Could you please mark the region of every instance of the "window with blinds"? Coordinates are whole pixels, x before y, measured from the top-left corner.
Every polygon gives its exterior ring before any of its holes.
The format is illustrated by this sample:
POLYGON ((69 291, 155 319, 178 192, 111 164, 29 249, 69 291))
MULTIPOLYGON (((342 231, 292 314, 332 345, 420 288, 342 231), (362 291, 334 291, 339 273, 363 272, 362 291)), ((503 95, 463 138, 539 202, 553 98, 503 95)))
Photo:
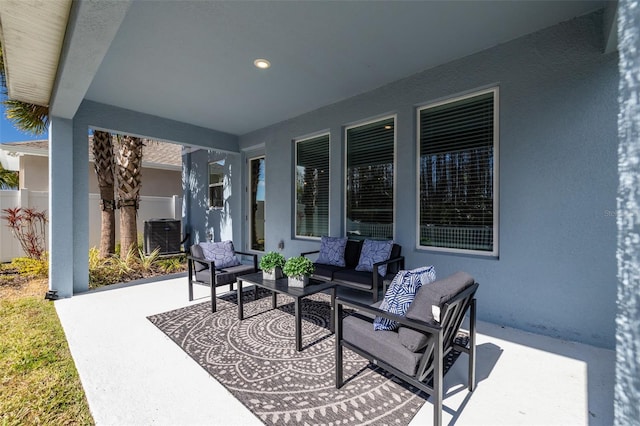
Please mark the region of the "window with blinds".
POLYGON ((470 252, 497 256, 497 142, 497 101, 498 89, 495 88, 451 101, 418 109, 419 132, 418 139, 419 161, 419 216, 418 231, 419 245, 426 248, 458 252, 470 252))
POLYGON ((395 116, 386 119, 346 129, 346 229, 348 237, 356 239, 393 239, 394 223, 394 177, 395 123, 395 116))
POLYGON ((224 166, 225 160, 221 160, 214 163, 209 163, 209 208, 222 208, 224 205, 224 166))
POLYGON ((296 169, 295 189, 296 195, 296 209, 295 222, 296 236, 303 237, 320 237, 328 234, 329 208, 329 134, 302 140, 295 141, 296 169))

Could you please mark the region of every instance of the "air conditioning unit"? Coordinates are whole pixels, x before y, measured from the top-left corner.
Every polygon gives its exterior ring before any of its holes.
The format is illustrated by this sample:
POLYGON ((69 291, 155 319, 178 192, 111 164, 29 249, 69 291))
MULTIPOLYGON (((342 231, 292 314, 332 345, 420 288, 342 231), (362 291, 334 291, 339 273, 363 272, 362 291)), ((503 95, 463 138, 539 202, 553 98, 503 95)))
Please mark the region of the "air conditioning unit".
POLYGON ((152 219, 144 222, 144 250, 147 255, 154 251, 158 247, 160 250, 160 254, 180 253, 181 231, 181 221, 174 219, 152 219))

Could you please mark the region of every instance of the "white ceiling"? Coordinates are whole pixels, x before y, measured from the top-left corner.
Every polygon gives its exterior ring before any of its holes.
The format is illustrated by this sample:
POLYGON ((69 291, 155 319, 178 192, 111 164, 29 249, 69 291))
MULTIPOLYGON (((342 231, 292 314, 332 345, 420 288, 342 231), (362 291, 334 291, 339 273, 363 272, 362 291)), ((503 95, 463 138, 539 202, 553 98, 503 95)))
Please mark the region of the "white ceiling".
POLYGON ((230 133, 240 135, 370 90, 429 68, 451 61, 603 7, 606 1, 355 1, 351 2, 329 1, 300 2, 270 1, 133 1, 127 9, 121 6, 120 17, 109 21, 109 14, 99 9, 100 3, 80 2, 71 13, 76 24, 69 27, 67 37, 74 36, 83 43, 67 43, 66 57, 74 63, 54 93, 54 107, 63 109, 74 90, 90 100, 230 133), (269 70, 259 70, 252 65, 255 58, 267 58, 273 64, 269 70), (95 36, 96 29, 113 28, 116 37, 95 36), (100 51, 106 52, 100 63, 100 51), (95 67, 83 66, 95 61, 95 67))

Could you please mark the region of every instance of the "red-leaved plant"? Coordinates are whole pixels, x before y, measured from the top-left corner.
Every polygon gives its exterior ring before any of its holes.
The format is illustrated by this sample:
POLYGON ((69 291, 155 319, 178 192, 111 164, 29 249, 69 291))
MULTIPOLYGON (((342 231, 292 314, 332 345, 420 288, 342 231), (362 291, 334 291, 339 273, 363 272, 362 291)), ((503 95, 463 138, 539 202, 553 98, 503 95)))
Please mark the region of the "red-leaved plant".
POLYGON ((13 234, 19 241, 23 250, 28 257, 34 259, 41 259, 45 251, 45 228, 47 221, 45 211, 38 211, 32 208, 23 208, 18 207, 4 209, 2 219, 7 220, 7 226, 11 229, 13 234))

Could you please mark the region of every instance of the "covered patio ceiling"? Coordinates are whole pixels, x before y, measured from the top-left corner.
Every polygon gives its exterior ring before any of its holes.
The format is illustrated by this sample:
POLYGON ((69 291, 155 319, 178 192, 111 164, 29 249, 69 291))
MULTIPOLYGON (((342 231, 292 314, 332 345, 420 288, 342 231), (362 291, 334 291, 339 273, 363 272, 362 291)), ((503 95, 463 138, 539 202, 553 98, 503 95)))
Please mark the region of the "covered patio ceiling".
MULTIPOLYGON (((28 39, 54 52, 64 26, 50 34, 42 33, 47 23, 58 19, 54 12, 38 25, 32 25, 33 8, 23 8, 23 2, 3 1, 0 14, 10 97, 43 104, 42 97, 30 96, 35 86, 49 85, 51 114, 63 118, 72 118, 84 99, 233 134, 241 135, 368 91, 427 69, 449 62, 608 5, 614 11, 616 2, 583 1, 314 2, 176 1, 79 1, 72 4, 57 73, 45 70, 49 65, 36 53, 17 61, 15 54, 19 40, 28 39), (273 65, 264 71, 252 65, 256 58, 267 58, 273 65)), ((51 0, 63 12, 69 1, 51 0)))

